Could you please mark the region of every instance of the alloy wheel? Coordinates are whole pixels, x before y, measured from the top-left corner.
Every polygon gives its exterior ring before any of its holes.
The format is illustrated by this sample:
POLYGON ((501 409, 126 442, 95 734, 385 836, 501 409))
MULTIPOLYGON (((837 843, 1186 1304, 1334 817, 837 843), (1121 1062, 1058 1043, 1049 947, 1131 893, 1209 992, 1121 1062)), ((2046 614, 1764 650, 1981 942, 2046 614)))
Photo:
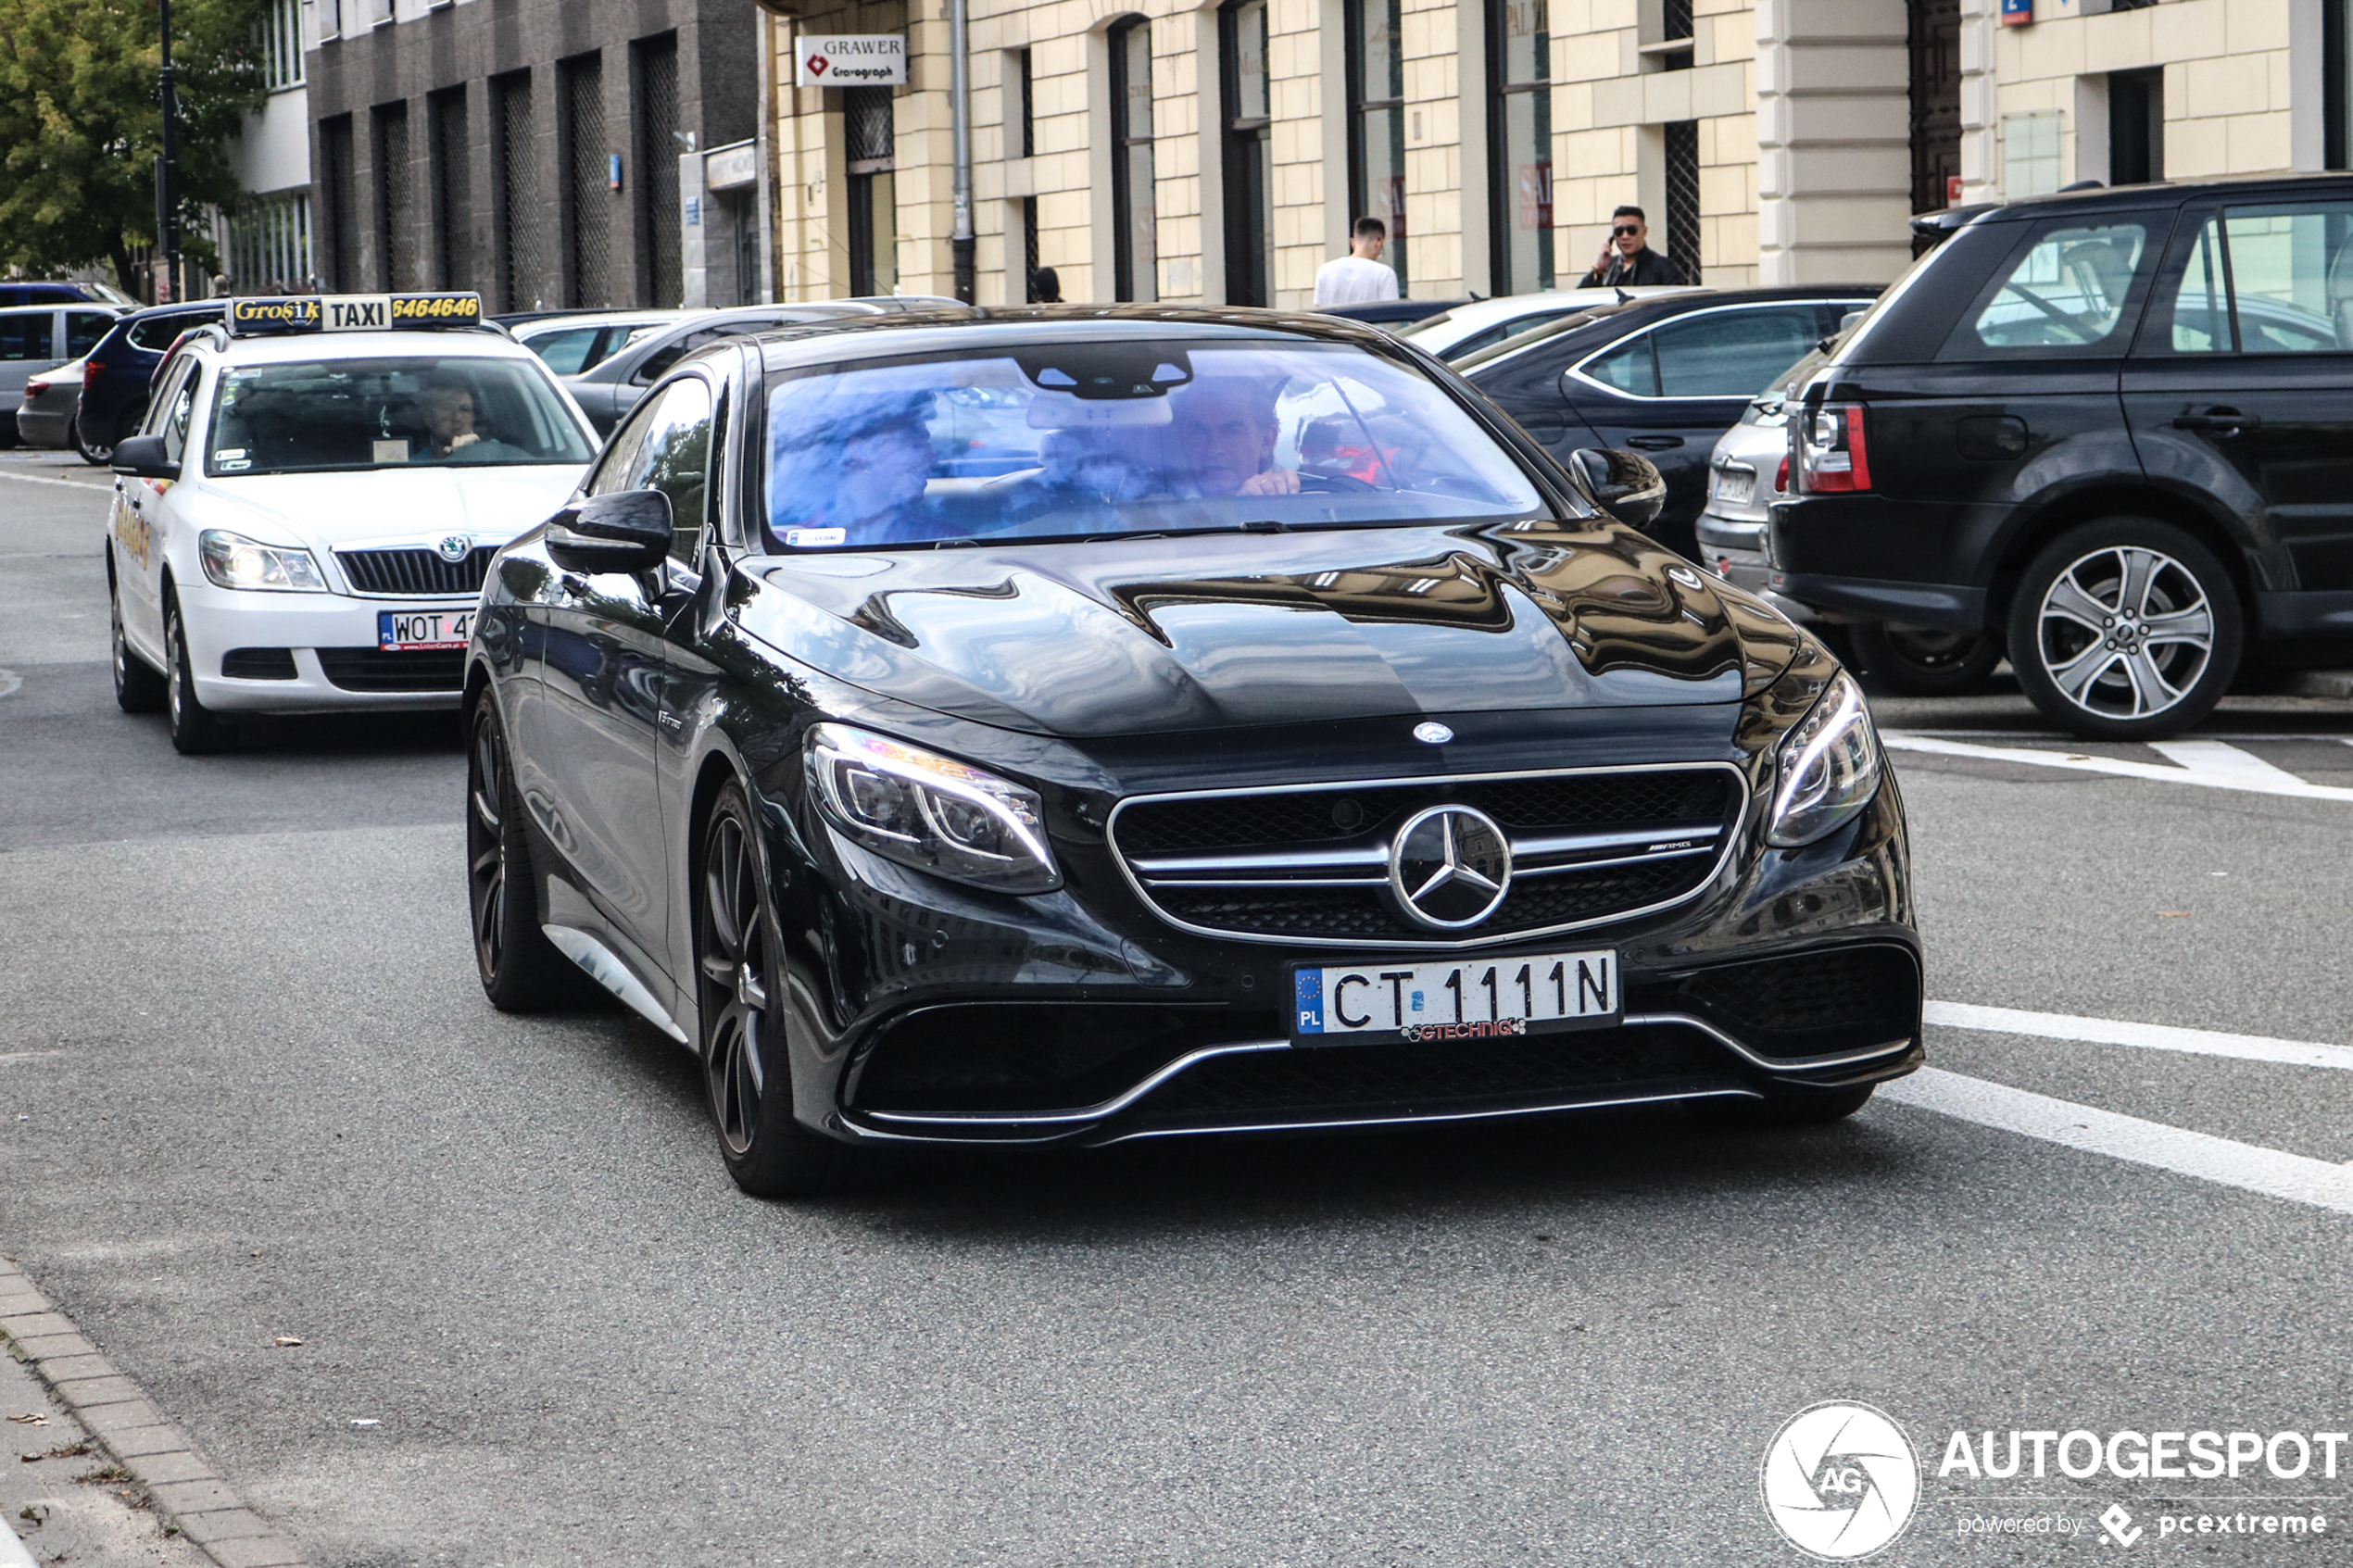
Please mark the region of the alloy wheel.
POLYGON ((2037 610, 2037 653, 2051 682, 2067 700, 2091 715, 2112 720, 2139 720, 2159 715, 2181 704, 2197 685, 2214 654, 2215 619, 2205 585, 2179 559, 2152 547, 2127 545, 2104 547, 2082 556, 2055 577, 2037 610))
POLYGON ((761 1124, 761 1102, 769 1072, 769 977, 771 973, 769 927, 761 896, 759 859, 741 817, 724 809, 714 819, 707 841, 703 872, 698 956, 702 1014, 706 1032, 704 1061, 711 1100, 721 1138, 728 1153, 738 1158, 749 1153, 761 1124))
POLYGON ((469 756, 467 829, 470 903, 478 963, 485 980, 496 980, 505 960, 505 926, 507 884, 503 809, 508 771, 503 736, 499 734, 487 696, 477 708, 469 756))

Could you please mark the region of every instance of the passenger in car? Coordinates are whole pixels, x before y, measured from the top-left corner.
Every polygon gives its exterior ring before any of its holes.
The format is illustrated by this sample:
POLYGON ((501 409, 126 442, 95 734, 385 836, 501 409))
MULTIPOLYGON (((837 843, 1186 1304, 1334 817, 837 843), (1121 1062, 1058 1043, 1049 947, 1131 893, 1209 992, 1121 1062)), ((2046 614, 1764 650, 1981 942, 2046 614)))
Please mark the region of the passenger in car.
POLYGON ((805 476, 806 483, 776 497, 771 528, 786 544, 824 542, 862 546, 921 543, 950 533, 925 496, 936 460, 927 421, 929 396, 859 400, 806 428, 807 433, 778 453, 779 470, 805 476))
POLYGON ((1171 395, 1178 449, 1190 460, 1190 490, 1199 496, 1295 495, 1301 490, 1298 471, 1277 467, 1273 458, 1280 426, 1276 408, 1281 386, 1235 378, 1205 379, 1171 395))

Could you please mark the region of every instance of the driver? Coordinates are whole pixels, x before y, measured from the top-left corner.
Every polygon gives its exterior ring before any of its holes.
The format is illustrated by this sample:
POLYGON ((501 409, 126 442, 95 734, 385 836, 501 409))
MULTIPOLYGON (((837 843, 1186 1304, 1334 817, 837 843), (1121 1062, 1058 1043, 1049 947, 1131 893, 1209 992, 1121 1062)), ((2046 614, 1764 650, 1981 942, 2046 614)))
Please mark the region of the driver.
POLYGON ((472 389, 461 383, 440 382, 428 384, 417 395, 416 407, 427 431, 423 446, 411 455, 410 461, 467 461, 499 460, 522 455, 519 450, 503 442, 485 438, 475 431, 475 407, 472 389))
POLYGON ((1246 496, 1298 494, 1301 488, 1298 471, 1275 466, 1274 454, 1279 428, 1276 408, 1279 384, 1223 378, 1202 380, 1175 395, 1175 434, 1180 450, 1190 458, 1192 483, 1201 496, 1246 496))

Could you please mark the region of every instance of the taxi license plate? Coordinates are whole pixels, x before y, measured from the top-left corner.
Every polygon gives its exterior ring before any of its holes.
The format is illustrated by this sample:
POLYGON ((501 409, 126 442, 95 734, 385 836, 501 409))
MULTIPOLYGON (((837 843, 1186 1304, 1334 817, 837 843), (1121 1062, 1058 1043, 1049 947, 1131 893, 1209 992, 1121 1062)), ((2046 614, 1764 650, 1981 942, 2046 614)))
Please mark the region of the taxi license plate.
POLYGON ((449 610, 379 611, 379 650, 396 652, 462 649, 468 644, 474 610, 469 608, 449 610))
POLYGON ((1299 1045, 1413 1043, 1507 1037, 1617 1022, 1622 1010, 1617 954, 1606 950, 1417 963, 1388 962, 1295 969, 1292 1040, 1299 1045))

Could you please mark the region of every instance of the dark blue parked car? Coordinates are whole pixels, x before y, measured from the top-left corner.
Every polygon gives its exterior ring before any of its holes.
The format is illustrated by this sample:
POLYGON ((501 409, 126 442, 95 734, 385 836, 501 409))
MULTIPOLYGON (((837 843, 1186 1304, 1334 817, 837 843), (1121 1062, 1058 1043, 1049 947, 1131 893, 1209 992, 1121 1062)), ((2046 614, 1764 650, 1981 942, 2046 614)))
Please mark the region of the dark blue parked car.
POLYGON ((85 460, 97 465, 109 461, 115 443, 134 430, 147 405, 151 377, 173 342, 190 328, 220 320, 223 307, 219 300, 155 307, 121 318, 88 356, 84 384, 75 427, 77 446, 85 460))
POLYGON ((0 282, 0 307, 48 304, 69 304, 87 302, 121 305, 132 303, 120 294, 112 294, 91 285, 68 282, 0 282))

